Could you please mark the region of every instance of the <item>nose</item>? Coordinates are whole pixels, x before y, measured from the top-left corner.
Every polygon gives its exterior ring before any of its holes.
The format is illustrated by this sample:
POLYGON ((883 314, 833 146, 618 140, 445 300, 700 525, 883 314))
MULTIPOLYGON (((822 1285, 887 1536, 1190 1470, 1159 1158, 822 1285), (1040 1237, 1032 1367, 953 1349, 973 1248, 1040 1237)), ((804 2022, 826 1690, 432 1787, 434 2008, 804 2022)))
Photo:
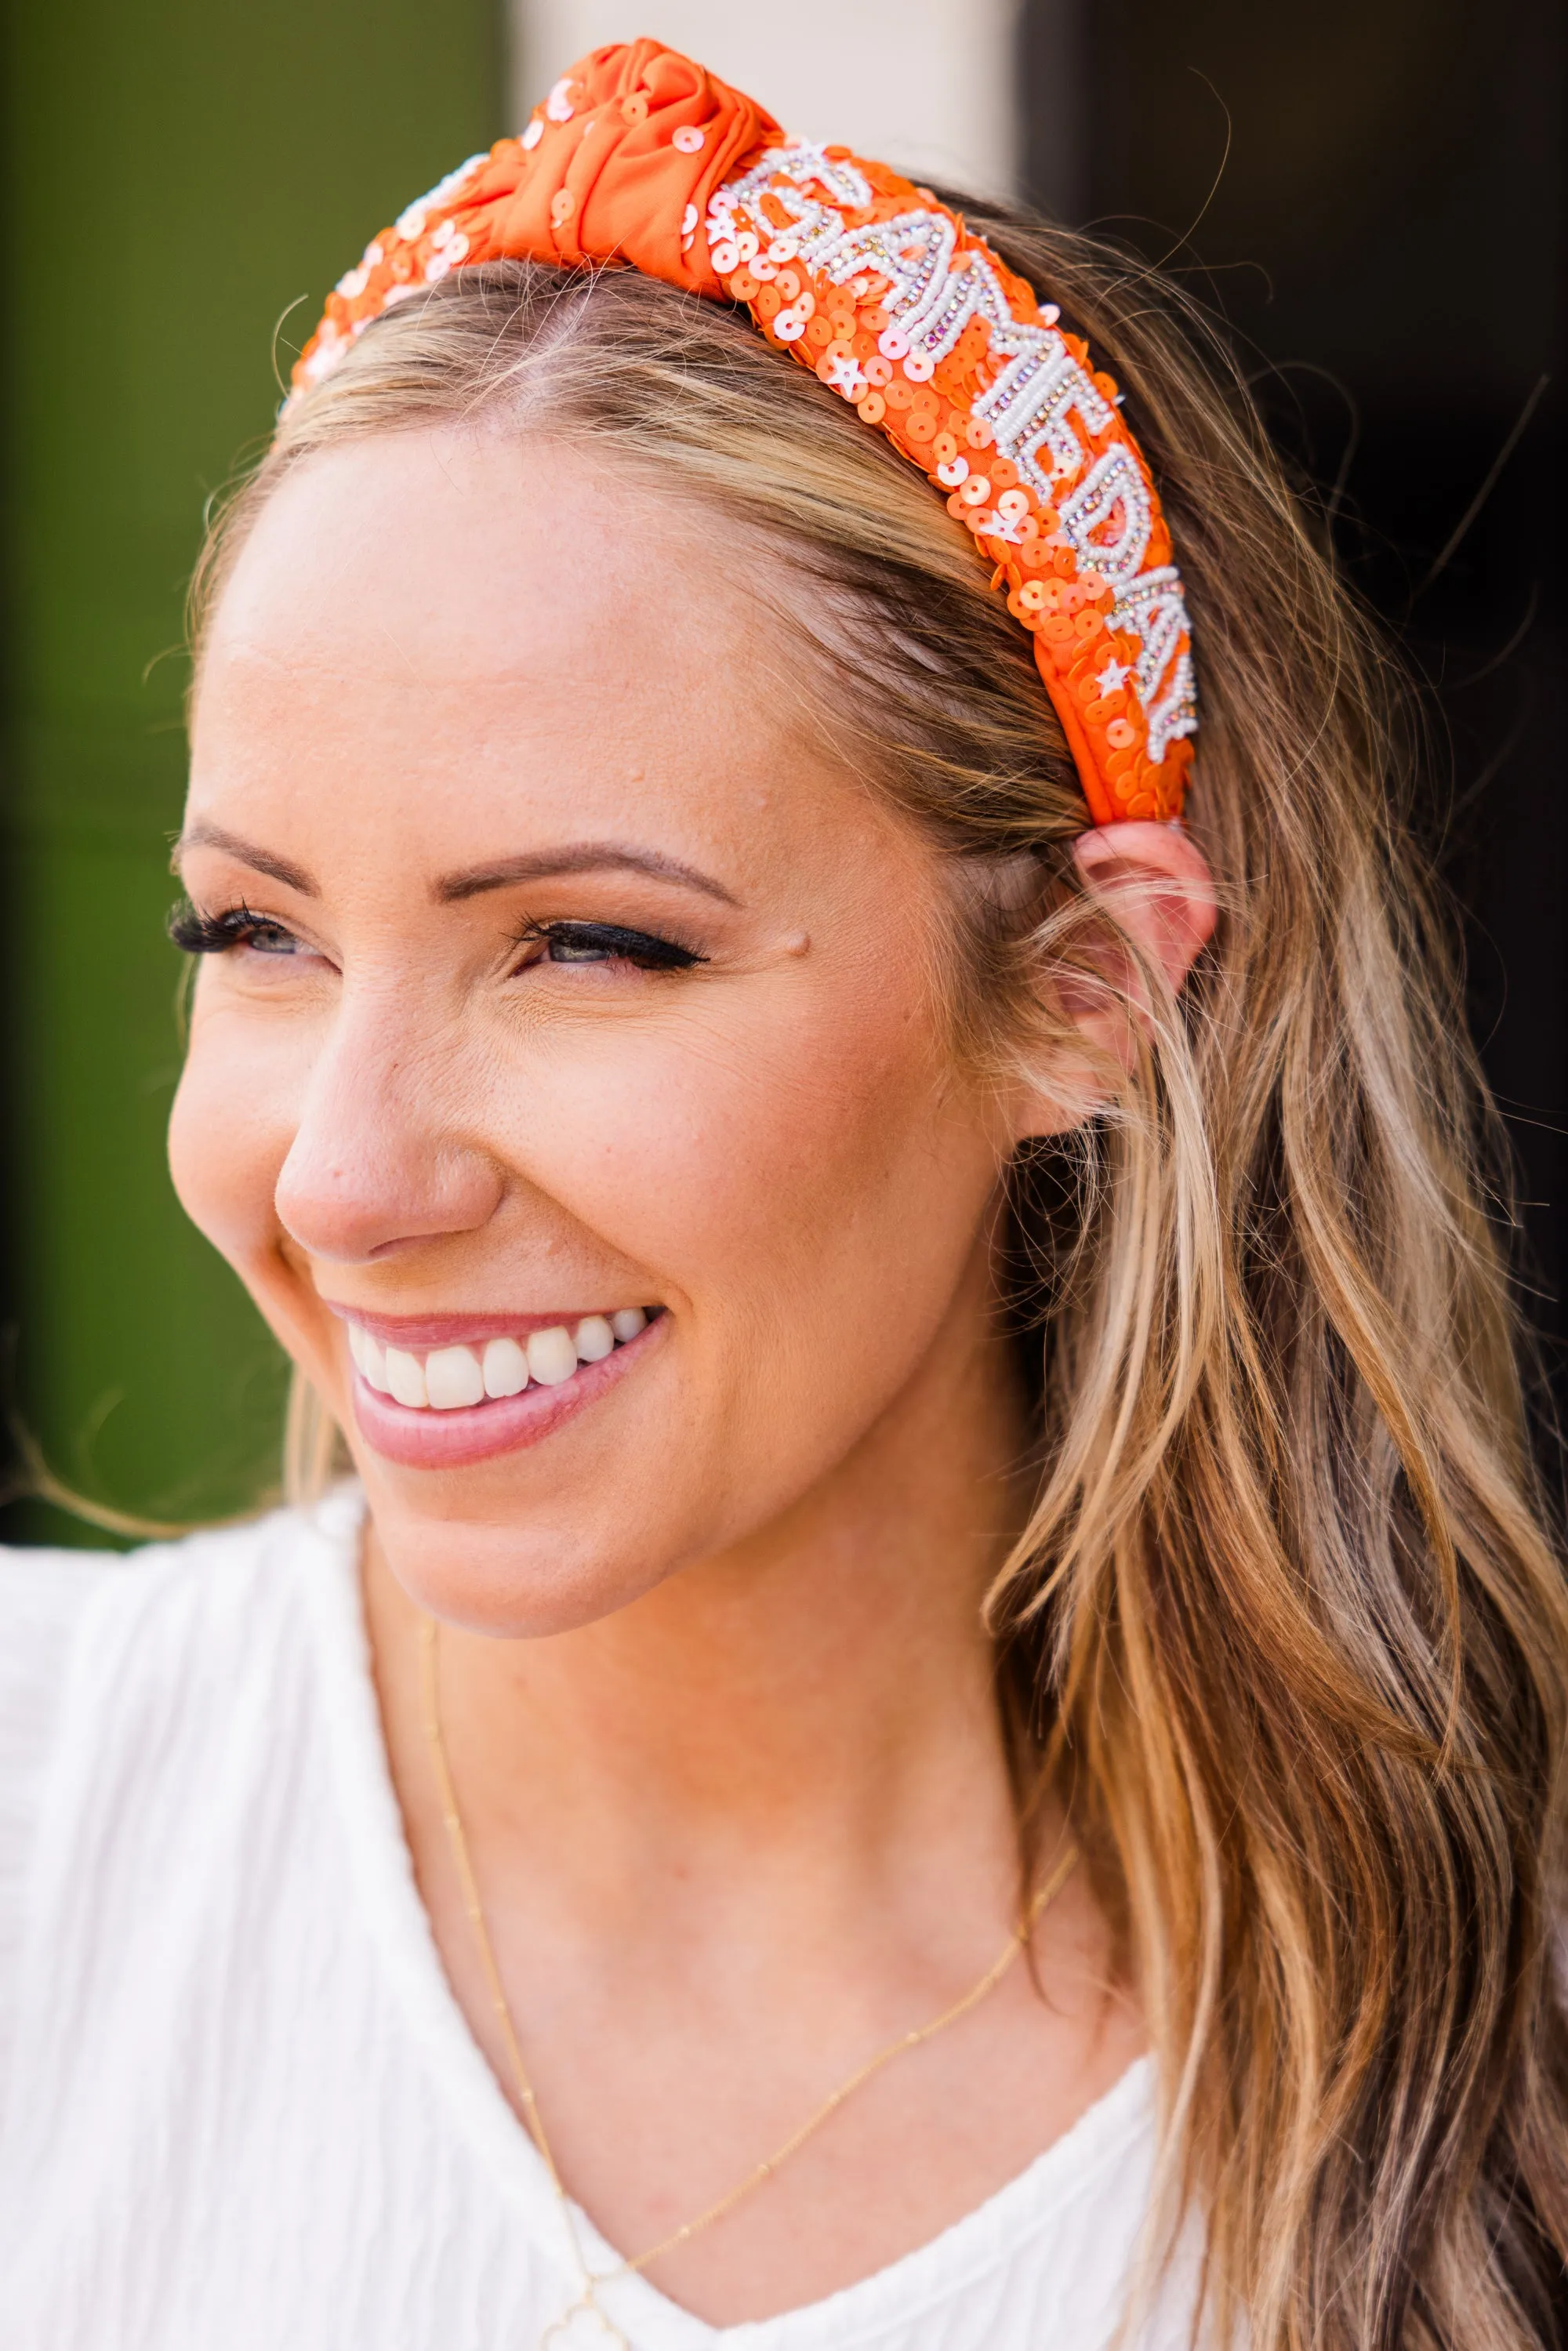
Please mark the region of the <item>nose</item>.
POLYGON ((275 1209, 285 1229, 311 1257, 358 1263, 421 1241, 476 1230, 496 1212, 506 1185, 501 1165, 463 1130, 462 1056, 436 1037, 411 1033, 406 1003, 355 1001, 344 997, 328 1042, 310 1072, 296 1131, 276 1183, 275 1209))

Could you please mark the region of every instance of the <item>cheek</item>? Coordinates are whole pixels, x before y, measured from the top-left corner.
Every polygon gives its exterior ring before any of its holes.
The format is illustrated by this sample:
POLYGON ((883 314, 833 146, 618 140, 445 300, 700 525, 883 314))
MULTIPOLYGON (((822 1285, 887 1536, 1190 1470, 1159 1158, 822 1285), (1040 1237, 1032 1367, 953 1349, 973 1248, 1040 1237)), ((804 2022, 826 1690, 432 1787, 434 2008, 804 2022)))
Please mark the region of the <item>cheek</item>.
POLYGON ((246 1020, 229 1007, 204 1008, 199 987, 189 1048, 172 1107, 167 1146, 176 1196, 193 1223, 230 1262, 242 1270, 272 1248, 277 1229, 273 1203, 277 1176, 293 1138, 304 1065, 305 1040, 284 1025, 246 1020))
POLYGON ((925 1007, 920 975, 880 971, 870 981, 812 992, 758 987, 756 1003, 685 1018, 665 1034, 653 1022, 635 1038, 592 1040, 534 1067, 510 1156, 582 1225, 657 1280, 667 1301, 695 1310, 695 1323, 818 1324, 842 1313, 860 1293, 877 1313, 928 1249, 946 1261, 966 1252, 995 1176, 995 1154, 979 1121, 952 1101, 925 1007))

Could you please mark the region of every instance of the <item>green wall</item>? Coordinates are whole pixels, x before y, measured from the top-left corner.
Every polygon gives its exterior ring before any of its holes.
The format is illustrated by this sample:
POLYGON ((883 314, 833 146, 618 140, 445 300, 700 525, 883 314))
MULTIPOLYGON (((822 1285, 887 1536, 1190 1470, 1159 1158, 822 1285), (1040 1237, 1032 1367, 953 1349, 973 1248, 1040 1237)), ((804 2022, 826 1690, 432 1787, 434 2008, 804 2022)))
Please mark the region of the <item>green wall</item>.
MULTIPOLYGON (((5 590, 3 869, 6 984, 5 1317, 12 1336, 7 1402, 66 1479, 102 1502, 162 1516, 210 1515, 241 1506, 273 1472, 282 1384, 277 1350, 225 1268, 181 1218, 163 1165, 162 1133, 178 1061, 177 959, 161 927, 173 892, 166 863, 182 798, 182 588, 198 546, 202 501, 267 431, 277 400, 272 348, 284 372, 328 286, 406 201, 503 129, 498 1, 279 0, 262 9, 222 0, 88 0, 75 6, 6 0, 4 89, 6 240, 3 433, 5 590)), ((103 1540, 28 1505, 7 1515, 13 1539, 103 1540)))

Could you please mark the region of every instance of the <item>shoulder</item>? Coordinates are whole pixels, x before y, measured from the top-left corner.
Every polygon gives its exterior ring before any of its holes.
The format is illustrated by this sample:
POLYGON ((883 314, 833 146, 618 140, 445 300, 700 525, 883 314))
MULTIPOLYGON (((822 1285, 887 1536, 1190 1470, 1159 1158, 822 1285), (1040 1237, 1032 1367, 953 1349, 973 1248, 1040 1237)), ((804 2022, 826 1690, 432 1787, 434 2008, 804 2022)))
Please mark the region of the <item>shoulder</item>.
POLYGON ((345 1493, 311 1510, 282 1510, 247 1523, 149 1545, 129 1553, 0 1550, 0 2039, 26 1929, 30 1889, 43 1874, 53 1829, 78 1838, 93 1820, 116 1846, 131 1817, 150 1821, 152 1784, 173 1771, 196 1789, 247 1716, 255 1722, 288 1656, 303 1646, 311 1583, 325 1583, 340 1614, 350 1589, 358 1501, 345 1493))
POLYGON ((53 1744, 61 1695, 77 1630, 124 1565, 120 1555, 49 1550, 0 1550, 0 1971, 15 1938, 16 1894, 26 1865, 41 1786, 53 1744))
POLYGON ((345 1496, 311 1510, 284 1510, 250 1521, 141 1547, 128 1553, 0 1549, 0 1790, 10 1790, 45 1760, 73 1679, 90 1661, 117 1669, 128 1698, 139 1685, 156 1685, 162 1666, 178 1670, 193 1643, 203 1650, 204 1667, 219 1663, 224 1650, 250 1650, 262 1620, 287 1612, 302 1566, 326 1553, 341 1553, 357 1520, 357 1507, 345 1496))
POLYGON ((31 1744, 30 1733, 49 1712, 73 1634, 84 1613, 124 1563, 120 1554, 46 1549, 22 1550, 0 1548, 0 1775, 8 1776, 7 1759, 31 1744))
POLYGON ((202 1650, 204 1667, 219 1664, 223 1652, 249 1650, 265 1620, 288 1609, 305 1566, 349 1552, 358 1519, 358 1500, 344 1492, 312 1510, 282 1510, 250 1521, 147 1545, 127 1553, 0 1548, 0 1802, 45 1766, 75 1678, 92 1667, 116 1670, 128 1700, 160 1683, 164 1669, 180 1670, 193 1644, 202 1650))

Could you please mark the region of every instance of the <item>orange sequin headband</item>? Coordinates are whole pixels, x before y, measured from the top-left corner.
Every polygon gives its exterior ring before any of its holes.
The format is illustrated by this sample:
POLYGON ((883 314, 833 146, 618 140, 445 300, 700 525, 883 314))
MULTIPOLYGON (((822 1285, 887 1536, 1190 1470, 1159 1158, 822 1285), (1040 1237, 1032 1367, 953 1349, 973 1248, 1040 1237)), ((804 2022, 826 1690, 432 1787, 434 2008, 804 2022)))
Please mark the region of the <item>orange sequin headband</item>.
POLYGON ((678 53, 645 39, 594 52, 558 82, 524 132, 468 161, 376 238, 336 290, 292 374, 297 394, 325 377, 369 322, 460 266, 511 258, 570 266, 618 261, 688 291, 745 306, 767 340, 806 366, 927 475, 973 536, 1014 616, 1029 632, 1096 824, 1180 814, 1197 716, 1190 640, 1181 584, 1150 471, 1120 413, 1118 389, 1048 306, 931 193, 846 150, 788 138, 761 109, 678 53))

